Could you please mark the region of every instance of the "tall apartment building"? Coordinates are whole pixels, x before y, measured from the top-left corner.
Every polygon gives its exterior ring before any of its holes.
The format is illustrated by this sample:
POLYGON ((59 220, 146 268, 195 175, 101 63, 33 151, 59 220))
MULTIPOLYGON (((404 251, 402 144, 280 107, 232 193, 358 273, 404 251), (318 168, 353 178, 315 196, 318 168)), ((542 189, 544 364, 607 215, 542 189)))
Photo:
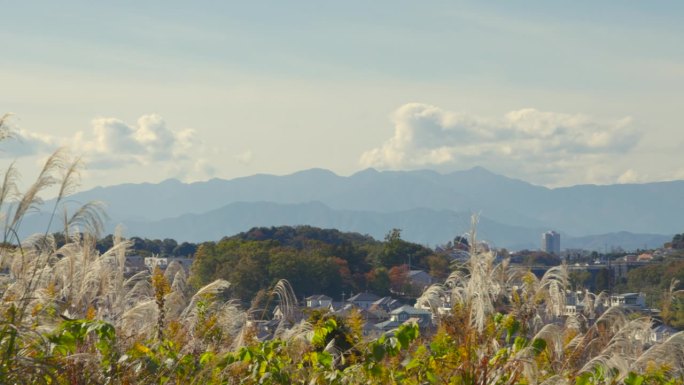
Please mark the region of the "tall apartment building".
POLYGON ((560 255, 560 234, 554 231, 549 231, 542 234, 542 242, 541 247, 542 251, 546 252, 551 254, 560 255))

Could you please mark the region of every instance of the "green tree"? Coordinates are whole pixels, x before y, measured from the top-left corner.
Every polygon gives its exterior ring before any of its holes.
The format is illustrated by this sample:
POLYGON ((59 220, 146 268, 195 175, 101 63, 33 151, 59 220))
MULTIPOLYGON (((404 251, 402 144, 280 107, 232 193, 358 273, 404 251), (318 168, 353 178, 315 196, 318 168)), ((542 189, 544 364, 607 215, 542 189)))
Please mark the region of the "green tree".
POLYGON ((580 270, 574 269, 569 272, 568 277, 569 283, 572 289, 577 290, 584 288, 588 288, 592 277, 591 273, 587 270, 580 270))
POLYGON ((391 280, 387 269, 383 267, 377 267, 372 270, 368 273, 366 275, 367 288, 371 291, 378 295, 382 296, 389 295, 390 293, 391 280))

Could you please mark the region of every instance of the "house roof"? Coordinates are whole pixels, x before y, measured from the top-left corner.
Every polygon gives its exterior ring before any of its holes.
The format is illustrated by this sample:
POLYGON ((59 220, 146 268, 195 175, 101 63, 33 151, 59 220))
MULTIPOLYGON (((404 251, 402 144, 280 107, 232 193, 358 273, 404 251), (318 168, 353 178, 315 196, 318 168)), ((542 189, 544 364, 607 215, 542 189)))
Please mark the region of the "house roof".
POLYGON ((662 324, 658 326, 654 328, 653 327, 653 331, 657 333, 666 333, 673 334, 678 332, 678 330, 671 327, 667 325, 662 325, 662 324))
POLYGON ((389 330, 394 329, 399 327, 403 322, 397 321, 389 320, 387 321, 386 321, 375 324, 375 327, 379 329, 385 330, 389 330))
POLYGON ((640 293, 625 293, 623 294, 618 294, 613 296, 613 297, 620 298, 628 298, 639 297, 640 295, 640 293))
POLYGON ((375 327, 382 330, 389 331, 397 328, 401 325, 406 324, 410 324, 414 323, 420 326, 420 327, 424 327, 428 326, 429 321, 421 318, 422 317, 412 317, 404 321, 398 321, 390 320, 375 324, 375 327))
POLYGON ((332 301, 332 298, 328 296, 323 294, 318 294, 320 295, 313 295, 306 298, 304 299, 308 301, 311 300, 315 300, 324 301, 322 300, 332 301))
POLYGON ((422 270, 410 270, 408 274, 409 278, 410 277, 421 274, 425 274, 429 275, 428 273, 422 270))
POLYGON ((418 309, 412 306, 406 305, 405 305, 391 311, 390 314, 394 314, 407 313, 411 315, 431 315, 431 312, 428 311, 423 309, 418 309))
POLYGON ((383 297, 373 302, 374 305, 391 305, 399 302, 398 300, 390 296, 385 296, 387 297, 383 297))
POLYGON ((376 301, 381 298, 380 297, 372 293, 359 293, 346 300, 349 302, 372 302, 376 301))

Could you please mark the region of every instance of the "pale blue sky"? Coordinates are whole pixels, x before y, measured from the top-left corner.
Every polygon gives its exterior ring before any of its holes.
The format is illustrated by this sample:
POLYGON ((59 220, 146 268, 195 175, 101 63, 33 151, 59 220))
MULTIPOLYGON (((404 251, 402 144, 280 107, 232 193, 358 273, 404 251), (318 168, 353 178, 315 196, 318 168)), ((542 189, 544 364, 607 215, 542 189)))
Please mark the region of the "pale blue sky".
POLYGON ((29 170, 52 146, 69 145, 90 163, 83 181, 85 186, 179 178, 190 181, 218 177, 228 178, 261 172, 282 174, 313 167, 324 167, 345 175, 369 166, 396 169, 429 168, 447 171, 480 165, 500 173, 551 186, 584 183, 610 183, 684 178, 684 159, 678 153, 684 142, 680 113, 684 86, 684 5, 681 1, 594 1, 406 2, 184 2, 24 2, 4 3, 0 35, 0 85, 0 112, 14 112, 13 124, 23 141, 1 144, 5 160, 16 158, 29 170))

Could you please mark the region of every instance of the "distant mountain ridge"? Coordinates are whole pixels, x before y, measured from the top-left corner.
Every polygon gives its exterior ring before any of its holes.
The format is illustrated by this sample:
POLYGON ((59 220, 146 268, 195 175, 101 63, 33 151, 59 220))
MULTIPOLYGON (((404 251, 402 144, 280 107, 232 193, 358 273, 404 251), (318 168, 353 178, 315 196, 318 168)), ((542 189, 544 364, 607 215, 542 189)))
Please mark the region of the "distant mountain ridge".
MULTIPOLYGON (((414 209, 401 212, 383 213, 359 211, 333 210, 319 202, 296 204, 280 204, 269 202, 238 202, 201 214, 188 214, 178 217, 149 222, 123 222, 129 234, 143 234, 147 237, 160 239, 171 238, 178 240, 198 242, 215 240, 255 227, 289 225, 310 225, 323 228, 333 228, 342 231, 352 231, 370 235, 380 240, 393 228, 401 228, 403 238, 432 246, 445 243, 456 235, 466 234, 471 228, 471 213, 456 213, 448 210, 414 209)), ((482 238, 494 246, 505 247, 514 250, 538 248, 540 235, 545 228, 526 228, 501 224, 480 216, 477 229, 482 238)), ((635 234, 623 232, 622 233, 563 239, 567 247, 603 250, 605 245, 620 246, 628 250, 645 247, 658 247, 672 237, 648 234, 635 234)))
POLYGON ((384 227, 383 234, 393 227, 404 228, 407 239, 430 244, 445 242, 462 232, 462 228, 450 223, 446 217, 468 217, 470 213, 480 213, 483 226, 491 226, 492 234, 485 234, 489 239, 500 240, 505 245, 513 245, 512 238, 521 237, 519 244, 539 245, 539 231, 553 229, 562 232, 566 238, 623 232, 650 235, 680 233, 684 228, 684 181, 599 186, 585 185, 551 189, 496 174, 480 167, 470 169, 443 174, 430 170, 408 171, 380 171, 369 169, 347 176, 339 176, 328 170, 312 169, 282 176, 260 174, 228 180, 216 179, 188 184, 172 179, 156 184, 126 184, 96 188, 76 194, 69 199, 78 202, 99 200, 107 203, 112 226, 116 223, 124 223, 132 230, 144 231, 144 223, 155 223, 156 228, 148 231, 161 235, 168 224, 168 231, 181 226, 180 222, 203 216, 218 223, 221 215, 231 215, 223 220, 227 230, 244 231, 248 228, 234 228, 232 224, 248 225, 251 210, 262 210, 262 222, 274 221, 271 225, 294 224, 298 221, 319 221, 315 223, 300 223, 332 227, 336 224, 349 227, 341 229, 375 234, 384 227))

